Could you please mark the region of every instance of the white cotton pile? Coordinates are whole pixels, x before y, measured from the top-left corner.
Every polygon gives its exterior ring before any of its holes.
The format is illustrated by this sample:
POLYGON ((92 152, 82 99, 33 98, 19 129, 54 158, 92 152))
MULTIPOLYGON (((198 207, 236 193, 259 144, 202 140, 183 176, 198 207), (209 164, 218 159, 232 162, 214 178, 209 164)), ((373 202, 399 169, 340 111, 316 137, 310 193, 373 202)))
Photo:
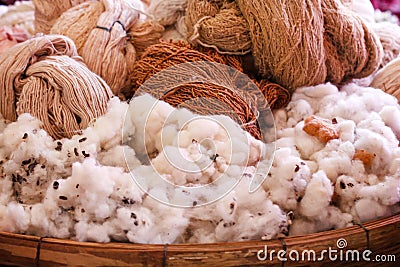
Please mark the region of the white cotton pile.
MULTIPOLYGON (((218 206, 214 221, 219 222, 210 231, 213 241, 234 241, 256 239, 270 239, 288 232, 288 225, 285 213, 260 190, 254 196, 248 193, 249 180, 229 196, 235 199, 236 211, 229 221, 230 204, 225 208, 226 202, 218 202, 212 206, 199 207, 192 210, 164 205, 176 199, 170 187, 163 185, 158 178, 162 177, 176 184, 190 186, 212 182, 221 183, 221 175, 233 181, 239 180, 248 167, 255 173, 255 166, 263 156, 264 144, 253 138, 226 116, 201 117, 186 110, 176 110, 166 103, 158 101, 148 95, 132 99, 130 107, 116 98, 110 100, 108 113, 96 120, 85 130, 69 139, 53 140, 40 128, 41 122, 27 114, 20 115, 17 122, 2 125, 0 136, 0 148, 2 176, 0 182, 0 230, 61 238, 70 238, 82 241, 108 242, 112 240, 140 243, 171 243, 207 240, 198 237, 199 229, 191 228, 205 210, 218 206), (136 179, 148 180, 147 188, 140 188, 136 179), (179 168, 179 157, 183 157, 184 164, 179 168), (158 192, 160 197, 156 200, 151 198, 158 192), (249 220, 253 222, 251 228, 247 229, 249 220), (220 222, 220 218, 225 218, 228 222, 220 222), (223 227, 227 223, 232 225, 223 227)), ((199 195, 190 195, 193 203, 200 202, 199 195)), ((214 194, 213 190, 205 192, 214 194)))
POLYGON ((340 89, 331 84, 300 88, 294 94, 287 108, 275 112, 277 134, 275 159, 264 187, 271 199, 287 212, 294 211, 294 218, 289 234, 304 234, 348 226, 355 222, 362 222, 391 214, 399 210, 400 195, 399 150, 399 125, 398 116, 400 108, 395 98, 377 89, 350 84, 340 89), (327 143, 322 143, 315 137, 308 134, 303 130, 304 119, 312 115, 331 123, 339 133, 340 138, 331 140, 327 143), (371 166, 355 157, 357 151, 364 151, 373 157, 371 166), (301 162, 309 168, 302 168, 301 162), (296 189, 300 181, 300 190, 296 189), (296 174, 294 170, 303 175, 296 174))
MULTIPOLYGON (((96 242, 122 241, 140 243, 188 243, 221 242, 268 239, 289 235, 305 234, 344 227, 400 212, 400 151, 398 138, 400 134, 400 108, 395 98, 377 89, 351 84, 339 88, 329 83, 311 87, 299 88, 294 94, 288 107, 274 112, 276 127, 276 139, 266 144, 256 140, 226 116, 199 116, 185 109, 177 109, 148 95, 133 98, 129 105, 115 98, 110 100, 108 112, 80 133, 69 139, 53 140, 41 127, 41 122, 27 114, 20 115, 17 122, 7 123, 0 119, 0 230, 12 232, 96 242), (305 119, 312 115, 334 129, 339 135, 325 143, 304 131, 305 119), (259 189, 250 193, 254 181, 262 181, 266 178, 259 189)), ((267 132, 268 139, 275 135, 267 132)))

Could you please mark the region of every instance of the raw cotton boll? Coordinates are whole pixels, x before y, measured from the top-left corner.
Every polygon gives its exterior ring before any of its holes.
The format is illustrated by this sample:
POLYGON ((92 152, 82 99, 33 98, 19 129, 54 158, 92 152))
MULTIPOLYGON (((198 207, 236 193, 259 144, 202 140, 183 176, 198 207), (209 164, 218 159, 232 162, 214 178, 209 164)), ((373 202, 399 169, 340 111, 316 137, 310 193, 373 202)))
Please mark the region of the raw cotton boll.
POLYGON ((108 103, 107 107, 107 111, 104 115, 97 118, 95 120, 88 128, 83 131, 82 136, 87 137, 87 144, 95 144, 100 148, 98 149, 106 150, 111 148, 122 143, 122 128, 124 125, 124 129, 129 129, 129 132, 134 132, 135 128, 131 125, 127 126, 123 124, 129 123, 129 119, 125 119, 126 113, 128 109, 128 104, 120 101, 117 97, 112 97, 108 103))
POLYGON ((328 207, 332 197, 333 193, 333 188, 329 179, 323 171, 319 171, 313 174, 312 178, 307 187, 303 198, 300 203, 300 212, 305 216, 309 217, 313 217, 318 216, 322 212, 328 207))
POLYGON ((79 222, 74 225, 74 229, 76 233, 76 239, 81 242, 83 241, 104 242, 102 243, 110 242, 109 234, 109 230, 106 226, 99 224, 82 221, 79 222))
POLYGON ((301 121, 303 122, 298 123, 295 128, 295 137, 296 145, 303 159, 308 159, 312 156, 311 155, 320 150, 324 147, 324 144, 322 143, 316 138, 307 134, 303 129, 304 125, 304 121, 301 121))
POLYGON ((300 100, 292 102, 291 103, 288 107, 288 116, 290 117, 290 121, 288 121, 288 125, 289 127, 293 127, 298 123, 313 114, 314 114, 313 108, 310 105, 306 100, 300 99, 300 100))
POLYGON ((400 61, 400 57, 397 58, 391 61, 384 67, 377 72, 373 80, 370 85, 371 87, 378 88, 391 95, 395 97, 399 100, 400 98, 400 86, 398 81, 399 79, 400 61))
POLYGON ((398 178, 399 173, 397 173, 395 177, 386 176, 384 181, 374 185, 366 186, 360 189, 359 193, 360 197, 365 198, 371 199, 378 202, 383 205, 388 206, 393 205, 400 202, 400 182, 398 178))
POLYGON ((165 26, 173 25, 178 19, 182 15, 180 14, 186 10, 188 0, 152 0, 148 9, 147 10, 148 13, 153 16, 154 19, 162 25, 165 26))
POLYGON ((397 108, 393 106, 385 106, 380 112, 379 114, 382 119, 387 126, 391 128, 393 132, 396 136, 396 138, 400 140, 400 110, 397 108))
POLYGON ((4 89, 0 95, 0 110, 6 120, 15 121, 18 115, 25 113, 30 113, 40 119, 43 123, 43 128, 54 138, 70 137, 81 130, 86 128, 93 119, 105 113, 108 101, 112 94, 107 84, 99 77, 93 73, 83 64, 78 56, 75 46, 71 39, 58 35, 48 35, 33 38, 10 48, 7 53, 0 55, 1 75, 0 83, 4 84, 4 89))
MULTIPOLYGON (((170 207, 151 198, 147 197, 142 205, 152 211, 154 227, 152 229, 151 234, 147 233, 150 239, 147 243, 160 244, 170 243, 174 243, 177 238, 183 234, 187 227, 189 222, 188 219, 183 216, 185 209, 179 208, 170 207)), ((142 222, 139 223, 143 224, 142 222)))
POLYGON ((54 181, 53 188, 49 188, 48 194, 57 201, 58 205, 66 209, 71 207, 80 206, 85 209, 85 213, 91 216, 93 220, 103 220, 113 214, 117 203, 109 198, 113 192, 116 180, 121 178, 122 174, 122 170, 118 168, 98 166, 93 159, 88 159, 81 163, 75 163, 72 168, 72 175, 64 180, 54 181), (54 185, 57 181, 58 186, 54 185))
POLYGON ((16 150, 19 145, 31 134, 38 133, 36 132, 40 131, 41 123, 37 118, 35 118, 29 114, 22 114, 16 122, 11 123, 7 124, 5 129, 1 134, 2 139, 7 140, 7 141, 2 148, 7 155, 16 150), (27 135, 24 134, 27 133, 27 135))
POLYGON ((72 218, 70 211, 61 209, 57 206, 52 206, 46 205, 49 203, 39 203, 33 205, 30 211, 31 217, 29 229, 27 230, 27 234, 31 234, 39 236, 52 236, 56 238, 62 238, 64 239, 70 237, 73 229, 73 225, 72 218))
POLYGON ((353 177, 344 175, 340 175, 337 179, 335 183, 335 194, 340 197, 338 203, 340 207, 341 210, 348 212, 350 212, 356 200, 359 196, 359 191, 362 186, 361 184, 356 181, 353 177))
POLYGON ((64 161, 60 152, 54 149, 54 143, 51 137, 49 137, 45 131, 40 129, 40 121, 27 114, 24 114, 19 117, 17 122, 8 124, 4 132, 0 135, 0 139, 9 140, 4 145, 0 154, 3 154, 2 158, 6 157, 11 160, 4 161, 1 167, 2 171, 9 181, 13 181, 13 187, 17 196, 17 200, 23 203, 36 203, 42 199, 49 183, 54 179, 67 176, 70 170, 64 166, 64 161))
POLYGON ((108 150, 100 152, 97 157, 97 159, 101 165, 123 168, 125 172, 128 172, 134 168, 138 167, 141 163, 137 158, 134 149, 128 146, 122 146, 118 145, 108 150))
POLYGON ((196 119, 192 121, 188 124, 188 130, 191 134, 197 141, 201 141, 207 138, 209 138, 213 139, 218 133, 221 129, 220 130, 220 125, 215 121, 205 118, 203 119, 196 119), (203 129, 200 132, 199 129, 203 129))
POLYGON ((34 7, 34 15, 35 19, 34 23, 35 27, 35 31, 38 33, 42 33, 46 34, 50 33, 50 30, 52 26, 61 14, 66 11, 70 8, 88 0, 70 0, 66 1, 60 0, 32 0, 34 7))
POLYGON ((131 173, 124 173, 117 176, 112 176, 115 182, 113 191, 109 197, 119 204, 130 205, 136 204, 140 204, 143 198, 143 194, 142 190, 138 187, 133 178, 131 173))
POLYGON ((310 175, 308 167, 303 163, 299 157, 292 156, 290 148, 281 148, 276 151, 273 164, 269 174, 263 185, 264 190, 267 192, 270 199, 281 207, 286 210, 295 210, 297 205, 297 201, 304 193, 304 189, 310 179, 310 175))
POLYGON ((390 144, 388 140, 383 137, 382 134, 375 133, 370 130, 364 129, 358 129, 357 133, 358 137, 354 144, 355 148, 358 150, 363 150, 368 153, 373 155, 373 160, 370 167, 372 172, 376 174, 385 173, 390 166, 390 161, 393 157, 393 152, 398 146, 398 141, 394 143, 390 144))
POLYGON ((17 1, 14 5, 6 6, 0 6, 0 25, 5 26, 11 27, 15 26, 22 29, 26 30, 30 35, 35 35, 34 22, 35 18, 34 13, 34 6, 32 1, 17 1))
POLYGON ((353 217, 351 214, 343 212, 338 208, 334 206, 329 206, 321 212, 315 223, 319 227, 318 232, 325 231, 332 229, 344 228, 348 227, 353 226, 353 217))
POLYGON ((356 126, 353 120, 343 120, 338 123, 338 129, 340 133, 340 140, 344 142, 348 142, 353 143, 355 139, 355 132, 356 126))
MULTIPOLYGON (((319 85, 314 86, 304 87, 300 88, 294 93, 292 98, 294 101, 300 99, 304 99, 306 96, 305 100, 316 99, 320 99, 326 96, 331 95, 337 95, 339 91, 337 87, 334 85, 330 83, 324 83, 319 85)), ((309 101, 307 102, 311 102, 313 101, 309 101)))
POLYGON ((386 126, 384 121, 381 118, 379 114, 375 112, 371 112, 367 119, 363 120, 358 125, 359 128, 367 129, 375 133, 382 135, 382 136, 390 145, 395 146, 398 144, 398 139, 396 138, 394 133, 390 127, 386 126))
POLYGON ((359 219, 362 222, 366 222, 375 219, 390 216, 390 211, 389 207, 383 205, 373 200, 364 198, 359 200, 358 200, 355 205, 352 213, 354 213, 354 217, 359 219))
POLYGON ((30 220, 30 214, 24 208, 21 204, 15 202, 11 202, 6 206, 1 206, 0 211, 0 230, 8 232, 24 232, 28 227, 30 220))
MULTIPOLYGON (((276 238, 287 231, 287 218, 283 211, 276 205, 266 198, 266 193, 262 190, 258 190, 250 194, 248 191, 250 179, 242 179, 236 188, 223 198, 217 202, 213 204, 195 209, 191 211, 191 218, 200 219, 204 221, 211 221, 216 224, 215 233, 215 240, 221 242, 230 240, 241 241, 259 239, 267 239, 276 238)), ((210 233, 206 235, 212 236, 210 233)))
POLYGON ((172 183, 179 185, 183 185, 188 183, 187 179, 194 180, 193 182, 197 184, 198 183, 204 184, 208 182, 208 177, 202 177, 200 167, 196 164, 195 159, 193 160, 191 156, 187 151, 173 147, 165 147, 163 151, 155 158, 152 161, 152 165, 158 173, 164 175, 168 175, 172 183), (172 159, 172 163, 170 162, 172 159))
POLYGON ((387 65, 391 61, 398 57, 400 54, 400 27, 397 23, 383 22, 378 22, 380 23, 375 23, 371 25, 373 29, 378 36, 383 47, 384 55, 381 62, 380 67, 381 68, 387 65))
POLYGON ((218 2, 205 0, 197 1, 189 0, 187 11, 186 10, 185 22, 189 41, 195 44, 199 44, 205 47, 211 47, 222 53, 235 54, 248 54, 251 50, 251 40, 249 34, 249 26, 246 20, 244 19, 236 2, 220 1, 218 2))
POLYGON ((351 147, 349 151, 347 149, 343 151, 340 146, 340 142, 336 141, 336 142, 333 141, 327 144, 325 148, 312 155, 311 159, 315 160, 319 166, 319 170, 322 170, 332 182, 335 182, 338 175, 343 174, 347 174, 351 171, 352 165, 352 160, 354 153, 354 148, 352 144, 348 143, 351 147))
POLYGON ((379 112, 383 107, 387 105, 396 106, 398 102, 395 97, 388 93, 381 90, 376 89, 372 89, 369 87, 361 87, 354 83, 350 83, 342 87, 341 91, 347 92, 345 93, 354 97, 360 98, 361 100, 366 102, 366 106, 370 107, 369 112, 372 111, 379 112), (364 101, 367 100, 369 101, 364 101))
POLYGON ((287 115, 287 111, 286 113, 285 109, 279 109, 274 112, 274 118, 275 126, 277 130, 278 131, 282 129, 286 128, 286 123, 288 118, 287 115))
MULTIPOLYGON (((292 97, 292 103, 300 100, 304 100, 308 102, 312 109, 316 112, 324 107, 328 107, 336 104, 344 96, 338 92, 338 88, 335 85, 328 83, 322 84, 312 87, 304 87, 298 88, 292 97)), ((326 114, 328 108, 324 108, 326 114)))

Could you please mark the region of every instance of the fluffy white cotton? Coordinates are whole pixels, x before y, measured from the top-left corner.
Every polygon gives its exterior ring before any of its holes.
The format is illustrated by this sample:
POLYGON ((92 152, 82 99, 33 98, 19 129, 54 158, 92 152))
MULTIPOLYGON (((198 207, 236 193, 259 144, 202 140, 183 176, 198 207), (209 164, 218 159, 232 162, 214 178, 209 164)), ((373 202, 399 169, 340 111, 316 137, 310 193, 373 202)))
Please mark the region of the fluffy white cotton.
POLYGON ((69 139, 53 140, 41 127, 41 122, 27 114, 20 115, 16 122, 6 123, 0 119, 0 230, 13 232, 72 239, 80 241, 154 243, 221 242, 270 239, 288 235, 305 234, 350 226, 355 222, 362 222, 399 212, 400 192, 399 106, 395 98, 377 89, 348 84, 340 89, 330 83, 296 89, 289 106, 274 112, 276 129, 267 129, 267 143, 256 140, 226 116, 199 116, 185 109, 177 109, 148 95, 133 98, 129 105, 115 98, 110 100, 108 112, 96 120, 86 129, 69 139), (324 144, 304 131, 304 119, 314 114, 338 128, 339 137, 324 144), (373 158, 370 162, 354 157, 361 149, 373 158), (263 183, 259 189, 250 194, 250 188, 258 183, 263 183), (192 190, 210 184, 203 190, 192 190), (173 207, 180 204, 187 208, 173 207))

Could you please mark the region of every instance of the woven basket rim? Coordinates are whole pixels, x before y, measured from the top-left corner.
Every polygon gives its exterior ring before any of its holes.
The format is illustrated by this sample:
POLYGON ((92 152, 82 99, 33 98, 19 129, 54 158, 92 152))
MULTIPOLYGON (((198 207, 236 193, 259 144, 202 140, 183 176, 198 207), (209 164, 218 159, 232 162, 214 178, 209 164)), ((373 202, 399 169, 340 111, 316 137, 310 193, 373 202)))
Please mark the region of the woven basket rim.
MULTIPOLYGON (((264 240, 252 240, 248 241, 226 242, 204 243, 192 243, 172 244, 168 244, 169 248, 174 247, 186 247, 191 246, 195 247, 208 246, 218 246, 230 244, 231 245, 238 244, 242 245, 260 243, 265 244, 278 241, 278 242, 287 241, 301 242, 302 238, 307 238, 307 242, 316 238, 330 239, 335 237, 340 238, 347 233, 357 231, 362 231, 374 229, 393 223, 400 223, 400 212, 387 217, 381 218, 360 224, 357 224, 349 227, 330 230, 309 234, 300 235, 284 237, 276 239, 264 240)), ((148 247, 163 247, 167 244, 149 244, 141 243, 119 242, 114 241, 105 243, 88 241, 78 241, 70 239, 66 239, 50 237, 41 237, 37 236, 4 232, 0 231, 0 236, 5 236, 24 240, 25 239, 33 240, 37 239, 46 240, 52 243, 56 243, 60 244, 64 243, 68 243, 85 247, 96 247, 100 246, 103 248, 111 247, 109 248, 120 247, 123 245, 135 247, 139 246, 143 248, 148 247)))

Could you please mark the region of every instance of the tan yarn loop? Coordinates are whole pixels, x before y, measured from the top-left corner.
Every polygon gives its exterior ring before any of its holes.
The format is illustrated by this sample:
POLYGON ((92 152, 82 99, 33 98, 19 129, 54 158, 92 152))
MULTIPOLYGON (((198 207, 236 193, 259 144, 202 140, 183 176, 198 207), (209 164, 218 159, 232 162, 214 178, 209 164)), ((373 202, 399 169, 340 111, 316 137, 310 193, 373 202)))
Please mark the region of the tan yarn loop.
POLYGON ((257 71, 260 77, 276 82, 283 86, 292 90, 302 86, 308 86, 320 84, 328 81, 338 84, 346 82, 352 79, 365 77, 376 71, 379 66, 383 53, 379 39, 364 21, 339 0, 255 0, 251 1, 243 0, 232 1, 228 0, 215 1, 207 0, 189 0, 186 18, 186 23, 190 41, 207 47, 211 47, 228 53, 240 51, 245 52, 251 49, 257 71), (224 34, 228 36, 250 36, 249 46, 246 50, 242 48, 244 37, 240 38, 237 42, 231 41, 232 46, 222 47, 221 42, 225 41, 224 34), (238 6, 238 13, 229 13, 224 10, 234 10, 234 5, 238 6), (205 24, 210 21, 210 25, 205 24))
POLYGON ((390 62, 384 67, 378 71, 370 85, 371 87, 378 88, 391 95, 395 96, 400 102, 400 56, 390 62))
POLYGON ((50 33, 51 28, 60 15, 64 12, 70 8, 89 0, 32 0, 35 7, 35 19, 34 23, 36 32, 38 33, 42 33, 46 34, 50 33))
POLYGON ((128 0, 102 0, 98 1, 86 1, 78 5, 73 6, 64 12, 55 20, 50 32, 53 34, 61 34, 70 37, 75 43, 77 47, 79 55, 81 55, 90 70, 101 76, 107 83, 110 87, 115 95, 119 95, 120 90, 128 85, 129 82, 128 75, 137 56, 149 45, 158 42, 161 37, 164 30, 163 26, 153 21, 138 22, 140 15, 143 11, 136 7, 128 0))
POLYGON ((33 38, 25 42, 16 45, 0 56, 0 83, 4 86, 0 96, 0 110, 5 119, 14 122, 21 113, 29 113, 43 121, 43 127, 53 138, 71 137, 82 129, 86 128, 93 119, 104 114, 107 109, 107 102, 113 94, 108 86, 100 77, 93 73, 83 64, 74 44, 69 38, 59 35, 47 35, 33 38))

